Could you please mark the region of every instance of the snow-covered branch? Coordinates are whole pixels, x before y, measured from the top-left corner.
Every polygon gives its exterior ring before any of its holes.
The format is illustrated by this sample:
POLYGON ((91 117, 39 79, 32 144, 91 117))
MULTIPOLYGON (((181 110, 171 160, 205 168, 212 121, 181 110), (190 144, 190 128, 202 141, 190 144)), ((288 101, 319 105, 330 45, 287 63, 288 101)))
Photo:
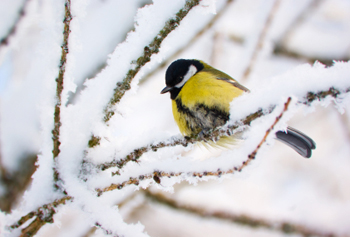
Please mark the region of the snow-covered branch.
POLYGON ((199 0, 187 0, 185 6, 177 12, 175 17, 167 21, 164 26, 162 30, 155 36, 153 40, 149 45, 144 47, 144 51, 142 56, 141 56, 136 60, 132 62, 134 69, 130 69, 125 77, 122 82, 118 82, 117 86, 114 90, 114 94, 112 99, 109 102, 105 110, 105 114, 104 121, 107 123, 114 114, 113 106, 118 103, 125 93, 127 91, 130 89, 130 84, 134 77, 145 64, 150 61, 151 55, 158 53, 162 42, 168 35, 171 32, 177 28, 184 17, 188 14, 191 9, 199 4, 199 0))
POLYGON ((8 14, 0 14, 1 53, 0 70, 0 234, 6 236, 49 235, 60 232, 70 236, 104 235, 132 237, 161 236, 169 232, 169 222, 173 229, 181 225, 179 236, 189 236, 189 232, 198 231, 198 235, 259 235, 259 231, 273 230, 282 235, 291 233, 303 236, 346 236, 350 230, 343 220, 347 219, 350 207, 347 189, 349 185, 349 142, 348 119, 350 83, 350 62, 338 62, 331 59, 349 59, 349 12, 348 3, 338 0, 317 1, 257 0, 177 0, 171 1, 153 0, 120 1, 80 0, 18 0, 1 2, 0 7, 9 8, 8 14), (233 77, 251 91, 232 100, 230 107, 230 118, 226 125, 195 137, 182 137, 174 121, 169 96, 158 94, 164 86, 165 67, 178 58, 193 58, 202 60, 233 77), (291 126, 311 137, 318 144, 311 159, 298 158, 298 154, 275 142, 275 134, 291 126), (306 57, 308 61, 319 58, 333 60, 325 65, 318 62, 308 64, 293 57, 290 52, 306 57), (178 217, 168 209, 153 203, 159 203, 185 212, 178 217), (199 229, 186 218, 201 220, 199 229), (98 71, 91 79, 85 77, 93 71, 98 71), (212 234, 204 222, 214 226, 212 234), (231 35, 243 40, 232 42, 231 35), (249 73, 249 80, 241 81, 249 73), (101 63, 106 66, 96 70, 101 63))

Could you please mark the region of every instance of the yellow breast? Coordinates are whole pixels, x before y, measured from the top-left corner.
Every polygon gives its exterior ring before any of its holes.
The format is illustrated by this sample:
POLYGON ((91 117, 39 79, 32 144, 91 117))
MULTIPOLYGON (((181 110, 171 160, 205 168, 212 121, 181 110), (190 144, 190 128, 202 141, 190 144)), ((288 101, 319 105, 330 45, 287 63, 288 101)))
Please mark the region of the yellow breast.
POLYGON ((182 105, 190 111, 194 112, 199 105, 204 105, 210 108, 229 114, 230 102, 236 97, 240 96, 243 92, 240 88, 236 87, 232 84, 225 80, 217 79, 213 74, 203 70, 196 74, 186 82, 176 98, 172 102, 172 107, 174 118, 177 123, 182 134, 189 136, 198 133, 202 129, 197 129, 193 130, 193 122, 188 117, 189 114, 180 109, 178 104, 181 100, 182 105))

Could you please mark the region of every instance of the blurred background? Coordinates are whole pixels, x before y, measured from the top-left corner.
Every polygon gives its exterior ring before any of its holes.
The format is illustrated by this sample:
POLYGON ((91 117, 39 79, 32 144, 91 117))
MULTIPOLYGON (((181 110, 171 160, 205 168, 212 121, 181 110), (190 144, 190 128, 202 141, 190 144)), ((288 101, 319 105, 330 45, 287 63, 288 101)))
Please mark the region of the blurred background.
MULTIPOLYGON (((350 124, 348 116, 349 105, 341 115, 331 104, 327 107, 317 107, 314 112, 301 109, 290 121, 290 125, 306 133, 315 140, 317 147, 310 159, 305 159, 279 142, 262 152, 259 159, 241 173, 228 179, 202 182, 195 186, 184 182, 175 186, 174 193, 163 192, 152 187, 128 195, 118 204, 121 212, 128 223, 142 222, 148 235, 155 237, 210 236, 350 236, 350 124)), ((164 85, 164 74, 167 67, 173 60, 180 58, 195 58, 200 59, 225 72, 249 88, 257 88, 275 76, 306 63, 313 64, 318 61, 330 68, 334 61, 348 61, 350 57, 350 0, 216 0, 217 13, 194 16, 180 24, 186 28, 181 39, 171 41, 173 46, 168 49, 165 60, 149 67, 139 83, 138 96, 156 99, 164 85)), ((41 29, 47 8, 45 1, 35 0, 0 0, 0 150, 1 156, 0 209, 7 213, 14 207, 30 183, 30 177, 35 170, 35 162, 41 146, 41 95, 47 86, 40 71, 41 60, 35 56, 45 43, 45 33, 41 29)), ((106 66, 108 56, 133 28, 137 9, 153 2, 144 0, 121 1, 117 0, 91 0, 87 3, 85 16, 79 23, 78 32, 80 51, 74 53, 74 82, 77 86, 77 92, 70 95, 68 104, 74 104, 87 79, 92 78, 106 66)), ((104 232, 84 225, 84 216, 79 210, 67 210, 56 218, 60 225, 45 225, 37 236, 105 236, 104 232)), ((159 102, 160 108, 167 107, 164 117, 168 122, 164 128, 179 133, 172 118, 170 101, 159 102)))

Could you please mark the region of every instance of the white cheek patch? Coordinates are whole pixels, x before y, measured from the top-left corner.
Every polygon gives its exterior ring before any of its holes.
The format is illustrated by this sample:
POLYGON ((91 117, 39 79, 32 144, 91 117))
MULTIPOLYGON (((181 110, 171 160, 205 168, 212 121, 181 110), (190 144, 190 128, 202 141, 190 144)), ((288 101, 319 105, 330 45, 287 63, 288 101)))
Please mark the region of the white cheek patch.
POLYGON ((185 75, 182 81, 174 86, 177 88, 179 88, 183 86, 197 71, 197 69, 194 65, 190 65, 190 66, 187 73, 185 75))

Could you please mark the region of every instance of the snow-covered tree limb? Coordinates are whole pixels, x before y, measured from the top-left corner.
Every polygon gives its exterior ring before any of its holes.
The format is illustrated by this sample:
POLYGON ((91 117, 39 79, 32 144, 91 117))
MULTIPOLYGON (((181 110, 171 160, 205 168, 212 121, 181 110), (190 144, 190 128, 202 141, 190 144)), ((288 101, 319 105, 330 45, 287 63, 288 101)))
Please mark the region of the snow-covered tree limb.
POLYGON ((168 35, 171 32, 178 27, 182 19, 188 14, 191 9, 199 4, 199 0, 187 0, 185 6, 177 12, 175 17, 171 19, 166 22, 164 27, 158 34, 149 45, 144 47, 143 55, 133 62, 134 66, 134 69, 130 69, 125 77, 122 82, 117 83, 117 87, 114 89, 114 93, 113 97, 109 102, 105 110, 105 114, 104 121, 107 123, 114 114, 112 107, 117 103, 118 103, 125 93, 127 91, 130 89, 130 84, 132 80, 142 67, 148 62, 149 62, 152 55, 158 53, 162 42, 168 35))

